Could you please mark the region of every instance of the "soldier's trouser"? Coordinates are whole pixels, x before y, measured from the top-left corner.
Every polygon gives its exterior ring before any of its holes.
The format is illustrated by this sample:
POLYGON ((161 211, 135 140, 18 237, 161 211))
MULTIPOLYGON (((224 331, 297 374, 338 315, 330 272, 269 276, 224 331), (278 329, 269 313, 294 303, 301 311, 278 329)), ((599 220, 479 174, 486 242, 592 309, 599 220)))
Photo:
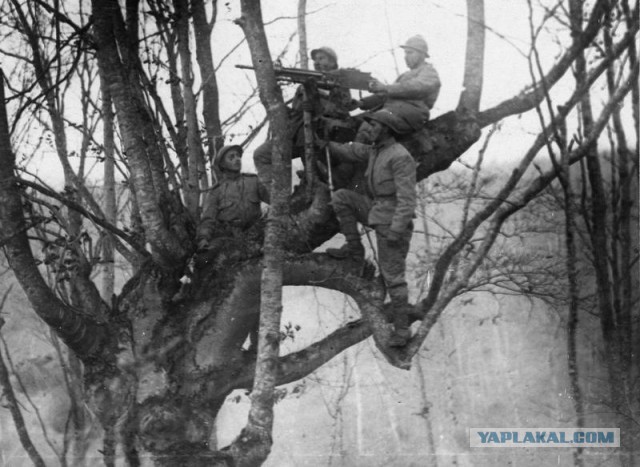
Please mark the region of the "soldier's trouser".
POLYGON ((390 225, 379 225, 375 226, 378 249, 378 258, 380 270, 386 284, 389 295, 393 302, 402 303, 406 304, 408 300, 408 290, 405 277, 406 263, 406 259, 409 249, 413 228, 412 223, 410 223, 407 229, 402 233, 401 238, 397 245, 392 246, 388 244, 387 238, 390 229, 390 225))
POLYGON ((364 225, 367 225, 368 214, 372 206, 372 200, 368 197, 347 189, 339 189, 333 193, 331 203, 338 219, 340 226, 341 233, 345 235, 347 242, 360 242, 360 236, 357 229, 357 223, 359 222, 364 225))
MULTIPOLYGON (((380 272, 385 281, 391 299, 395 301, 408 299, 408 290, 405 278, 406 261, 413 229, 411 222, 403 234, 397 246, 390 246, 387 241, 390 226, 386 224, 376 225, 375 229, 378 248, 378 257, 380 272)), ((357 222, 368 226, 368 214, 373 204, 372 200, 368 197, 346 189, 339 189, 333 195, 332 204, 339 221, 341 230, 348 242, 354 240, 359 242, 359 235, 357 229, 357 222)))

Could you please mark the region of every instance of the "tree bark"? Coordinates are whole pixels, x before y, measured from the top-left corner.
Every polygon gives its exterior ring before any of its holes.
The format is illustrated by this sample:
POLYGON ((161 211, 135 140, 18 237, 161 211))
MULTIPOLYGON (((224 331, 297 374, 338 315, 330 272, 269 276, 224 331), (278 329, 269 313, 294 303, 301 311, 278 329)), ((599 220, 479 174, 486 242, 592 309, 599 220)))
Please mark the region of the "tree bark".
POLYGON ((199 208, 200 190, 207 188, 204 163, 204 155, 199 130, 199 126, 196 111, 197 102, 193 90, 193 77, 191 52, 189 45, 189 15, 188 0, 173 0, 175 11, 178 42, 178 52, 180 57, 182 90, 184 101, 184 120, 186 124, 187 136, 188 166, 188 179, 182 181, 185 186, 185 198, 188 212, 196 222, 199 218, 199 208))
POLYGON ((202 83, 203 99, 203 113, 209 148, 209 158, 211 159, 217 150, 222 147, 223 139, 221 123, 219 113, 219 92, 215 69, 212 57, 211 42, 211 36, 217 15, 217 0, 212 0, 212 11, 211 20, 207 20, 204 0, 192 0, 193 17, 196 45, 196 58, 199 66, 202 83))
MULTIPOLYGON (((112 225, 117 225, 116 185, 115 184, 115 153, 114 130, 114 117, 111 98, 105 79, 100 71, 100 76, 102 99, 102 103, 104 146, 104 179, 103 183, 105 220, 112 225)), ((102 270, 103 277, 102 288, 102 298, 110 304, 114 292, 115 278, 115 258, 113 245, 114 240, 111 234, 107 233, 104 238, 102 258, 103 265, 102 270)))
POLYGON ((300 67, 303 69, 309 69, 308 48, 307 43, 306 20, 306 16, 307 0, 298 0, 297 17, 299 48, 300 67))
POLYGON ((467 0, 467 39, 465 55, 465 63, 463 85, 463 90, 461 94, 457 108, 458 112, 468 111, 476 114, 479 110, 483 81, 484 48, 485 44, 484 4, 484 0, 467 0))
POLYGON ((260 2, 253 0, 241 0, 242 16, 238 22, 243 29, 248 42, 259 88, 260 98, 267 112, 273 134, 272 179, 270 190, 271 208, 266 228, 264 248, 264 266, 261 282, 261 300, 258 351, 254 381, 251 397, 251 406, 246 426, 230 448, 236 460, 237 467, 259 465, 268 457, 272 443, 274 392, 276 384, 280 337, 280 324, 282 308, 282 285, 285 227, 289 212, 289 194, 291 190, 291 175, 290 171, 291 147, 288 129, 288 113, 276 80, 270 53, 264 29, 260 2))
POLYGON ((98 46, 98 65, 105 71, 105 75, 117 113, 119 125, 131 171, 132 187, 134 191, 146 237, 152 248, 152 255, 158 263, 170 268, 180 263, 187 255, 186 248, 168 227, 159 204, 162 198, 161 194, 167 192, 166 182, 154 174, 155 167, 162 156, 157 153, 158 143, 154 127, 138 86, 130 81, 131 76, 127 74, 122 60, 128 57, 120 56, 115 34, 119 23, 123 23, 118 3, 112 0, 100 1, 94 0, 93 5, 95 34, 98 46))

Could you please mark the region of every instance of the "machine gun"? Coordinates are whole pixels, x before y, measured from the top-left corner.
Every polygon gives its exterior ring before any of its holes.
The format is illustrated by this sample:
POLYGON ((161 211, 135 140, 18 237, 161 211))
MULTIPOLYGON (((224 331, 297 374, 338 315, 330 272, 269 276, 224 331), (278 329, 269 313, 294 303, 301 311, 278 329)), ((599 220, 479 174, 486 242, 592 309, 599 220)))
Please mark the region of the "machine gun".
MULTIPOLYGON (((367 91, 372 80, 371 73, 361 71, 354 68, 348 68, 340 69, 324 72, 282 67, 278 62, 274 62, 274 68, 275 74, 277 79, 282 82, 304 84, 311 80, 315 83, 318 88, 328 89, 338 87, 367 91)), ((245 65, 236 65, 237 68, 244 69, 253 70, 253 67, 245 65)))
MULTIPOLYGON (((363 72, 353 68, 340 69, 324 72, 282 67, 279 62, 275 62, 273 68, 278 81, 286 83, 297 83, 302 85, 304 91, 303 96, 304 101, 308 102, 310 97, 317 88, 327 89, 344 88, 368 91, 372 79, 371 74, 363 72)), ((316 158, 314 147, 314 135, 312 117, 310 110, 303 110, 303 117, 305 168, 305 176, 307 183, 307 198, 311 200, 314 194, 316 158)), ((252 66, 242 65, 235 65, 241 69, 254 70, 252 66)))

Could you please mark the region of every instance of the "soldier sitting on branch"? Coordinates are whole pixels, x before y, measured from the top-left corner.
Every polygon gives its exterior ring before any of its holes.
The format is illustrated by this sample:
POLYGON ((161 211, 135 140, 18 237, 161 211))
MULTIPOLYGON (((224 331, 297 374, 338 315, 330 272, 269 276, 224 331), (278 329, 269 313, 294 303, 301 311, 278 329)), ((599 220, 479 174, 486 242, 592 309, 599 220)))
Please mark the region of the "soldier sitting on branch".
POLYGON ((409 70, 399 76, 393 84, 386 85, 375 79, 370 82, 369 89, 374 95, 364 98, 360 103, 360 108, 364 110, 375 110, 383 106, 391 111, 399 118, 402 131, 419 131, 429 119, 430 112, 439 94, 441 83, 436 69, 425 60, 429 57, 427 42, 420 34, 408 39, 406 43, 401 46, 405 52, 405 62, 409 70))

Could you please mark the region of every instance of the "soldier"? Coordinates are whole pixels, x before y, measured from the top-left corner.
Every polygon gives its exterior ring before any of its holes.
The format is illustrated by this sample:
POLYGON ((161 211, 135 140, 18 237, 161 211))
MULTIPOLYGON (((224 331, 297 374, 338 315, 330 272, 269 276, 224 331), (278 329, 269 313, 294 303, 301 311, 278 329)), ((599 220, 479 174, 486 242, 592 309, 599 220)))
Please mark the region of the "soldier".
POLYGON ((255 174, 241 173, 241 160, 243 153, 242 147, 237 145, 228 145, 220 149, 214 161, 214 166, 223 174, 220 182, 214 186, 211 192, 200 224, 197 230, 197 238, 198 250, 208 250, 211 246, 211 240, 216 237, 235 237, 248 229, 261 218, 261 209, 260 202, 269 203, 269 193, 265 186, 261 184, 255 174))
POLYGON ((392 111, 402 122, 401 130, 419 130, 429 118, 430 112, 438 96, 441 84, 438 74, 434 67, 425 61, 429 56, 427 43, 422 36, 417 35, 408 39, 406 43, 401 46, 405 51, 405 62, 409 70, 399 76, 393 84, 386 85, 377 80, 373 80, 370 84, 370 91, 375 94, 370 98, 363 99, 360 107, 365 110, 371 109, 384 102, 384 107, 392 111))
MULTIPOLYGON (((349 89, 340 87, 335 87, 328 90, 318 88, 315 96, 309 96, 309 102, 305 105, 304 86, 299 86, 293 99, 289 113, 290 124, 289 129, 293 143, 292 152, 292 159, 300 157, 304 154, 303 112, 306 110, 311 112, 318 118, 344 120, 349 118, 349 111, 353 109, 355 104, 351 97, 349 89)), ((254 163, 261 182, 267 187, 271 180, 272 141, 269 139, 254 151, 254 163)), ((314 63, 314 67, 316 71, 326 72, 338 69, 338 60, 336 52, 328 47, 321 47, 311 51, 311 57, 314 63)))
POLYGON ((181 285, 179 291, 172 297, 172 301, 177 303, 183 301, 188 296, 191 285, 194 268, 199 269, 215 259, 229 241, 246 243, 253 240, 259 240, 259 235, 255 235, 255 239, 249 235, 250 229, 261 217, 261 202, 269 203, 269 192, 259 181, 255 174, 241 173, 241 160, 243 153, 242 147, 238 145, 228 145, 219 150, 214 161, 214 166, 221 174, 221 180, 212 189, 208 198, 203 216, 197 230, 197 253, 186 269, 180 280, 181 285))
POLYGON ((403 347, 410 337, 408 322, 408 290, 405 278, 405 264, 413 229, 413 218, 416 205, 416 164, 407 150, 394 139, 400 124, 398 117, 385 108, 366 117, 371 127, 370 134, 374 142, 373 146, 355 142, 346 144, 329 143, 331 154, 343 161, 368 161, 365 177, 367 194, 363 195, 346 189, 337 190, 333 195, 332 204, 340 225, 340 229, 346 239, 346 244, 336 249, 327 249, 327 254, 339 259, 352 258, 360 259, 364 257, 364 250, 357 227, 358 222, 375 228, 378 249, 379 267, 394 308, 394 331, 389 345, 396 347, 403 347))

